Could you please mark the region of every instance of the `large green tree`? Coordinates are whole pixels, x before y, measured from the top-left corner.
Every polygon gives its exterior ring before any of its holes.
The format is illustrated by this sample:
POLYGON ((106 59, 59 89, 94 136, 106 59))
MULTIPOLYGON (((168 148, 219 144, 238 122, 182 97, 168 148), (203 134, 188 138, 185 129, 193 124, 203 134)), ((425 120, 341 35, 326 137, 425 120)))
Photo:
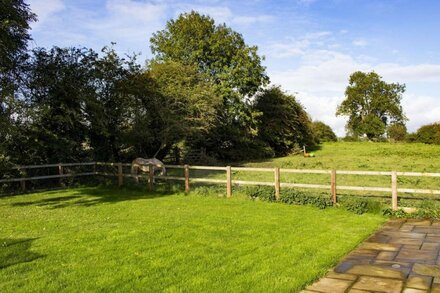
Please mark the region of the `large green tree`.
POLYGON ((338 107, 336 115, 348 116, 348 121, 346 125, 347 130, 354 136, 360 136, 365 135, 370 139, 379 138, 385 133, 386 127, 389 123, 403 123, 407 120, 403 112, 401 104, 402 95, 405 90, 405 85, 394 83, 387 83, 383 81, 381 76, 374 72, 367 73, 359 71, 351 74, 345 93, 345 99, 338 107))
MULTIPOLYGON (((87 109, 88 101, 92 100, 95 94, 95 85, 93 84, 94 70, 93 64, 97 58, 97 54, 92 50, 81 48, 61 48, 55 47, 48 50, 41 48, 34 50, 29 71, 29 78, 27 99, 30 110, 29 119, 31 126, 30 132, 27 137, 32 139, 32 149, 36 152, 33 156, 34 161, 51 163, 77 161, 86 159, 89 147, 87 141, 89 124, 84 113, 87 109)), ((31 148, 31 142, 20 142, 22 148, 31 148)))
POLYGON ((146 71, 140 78, 152 84, 151 90, 148 95, 138 95, 132 106, 133 120, 130 124, 130 130, 126 139, 133 146, 133 152, 137 156, 143 155, 149 157, 156 156, 160 159, 167 155, 173 145, 189 138, 196 138, 205 136, 215 124, 217 120, 217 110, 221 103, 221 98, 217 96, 211 82, 193 65, 186 65, 173 61, 167 61, 162 63, 151 62, 146 71))
POLYGON ((312 123, 310 117, 295 97, 282 91, 280 87, 274 86, 263 91, 256 96, 254 103, 254 109, 260 113, 258 127, 259 131, 258 138, 269 145, 273 150, 276 155, 280 156, 285 155, 295 149, 301 149, 303 145, 310 146, 315 145, 315 140, 312 128, 312 123))
POLYGON ((36 16, 30 10, 28 5, 21 0, 1 0, 0 5, 0 165, 8 159, 6 153, 9 143, 13 141, 14 134, 20 134, 19 128, 22 123, 22 116, 24 109, 23 101, 18 98, 20 85, 24 84, 24 68, 28 57, 27 50, 27 43, 31 38, 29 33, 30 23, 36 20, 36 16))
POLYGON ((151 39, 151 48, 156 62, 176 61, 182 64, 194 66, 210 80, 215 87, 216 94, 222 98, 224 104, 217 108, 219 118, 215 128, 205 138, 203 147, 206 147, 208 152, 223 159, 231 159, 230 154, 240 148, 246 148, 252 141, 257 133, 255 116, 249 105, 249 98, 255 94, 262 86, 267 84, 269 80, 265 71, 265 67, 261 64, 262 58, 258 55, 256 46, 250 46, 245 43, 242 35, 234 31, 224 24, 216 25, 213 19, 193 11, 189 13, 181 14, 177 19, 168 21, 165 29, 155 33, 151 39))

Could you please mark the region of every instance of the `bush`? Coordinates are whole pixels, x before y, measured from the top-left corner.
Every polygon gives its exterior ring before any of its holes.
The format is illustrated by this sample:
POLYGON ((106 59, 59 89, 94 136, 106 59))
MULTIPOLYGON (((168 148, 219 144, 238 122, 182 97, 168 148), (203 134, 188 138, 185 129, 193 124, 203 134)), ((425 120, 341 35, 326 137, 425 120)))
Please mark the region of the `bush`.
POLYGON ((416 135, 416 141, 428 144, 435 144, 440 145, 440 123, 434 123, 432 124, 423 126, 417 130, 416 135))
POLYGON ((288 189, 283 191, 281 195, 280 201, 284 203, 290 204, 307 205, 311 205, 317 207, 321 209, 324 209, 332 205, 330 198, 326 198, 321 196, 315 196, 309 195, 300 191, 292 189, 288 189))
POLYGON ((357 214, 372 213, 380 213, 382 209, 382 205, 380 201, 366 198, 346 197, 341 197, 339 201, 341 206, 350 211, 357 214))
POLYGON ((314 133, 316 140, 317 138, 318 143, 326 142, 337 141, 337 137, 335 133, 333 131, 331 127, 324 123, 319 121, 316 121, 312 123, 312 129, 314 133))
POLYGON ((275 201, 275 194, 274 189, 273 187, 265 186, 245 186, 243 192, 250 198, 254 200, 257 199, 271 202, 275 201))
POLYGON ((407 131, 406 126, 402 124, 394 123, 395 124, 390 124, 387 129, 387 137, 392 141, 404 141, 407 135, 407 131))

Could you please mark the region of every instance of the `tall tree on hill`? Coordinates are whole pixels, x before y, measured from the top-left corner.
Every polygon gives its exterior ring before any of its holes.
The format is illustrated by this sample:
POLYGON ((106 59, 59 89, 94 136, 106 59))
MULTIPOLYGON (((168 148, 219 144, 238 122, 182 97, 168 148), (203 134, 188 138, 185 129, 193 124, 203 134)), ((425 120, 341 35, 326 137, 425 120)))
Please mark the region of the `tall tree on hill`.
POLYGON ((216 129, 210 132, 210 136, 206 138, 207 148, 212 148, 220 157, 225 156, 219 153, 239 147, 254 137, 256 133, 254 116, 248 103, 248 98, 255 94, 262 85, 266 85, 269 80, 261 63, 262 59, 257 53, 257 46, 247 46, 242 36, 225 25, 216 25, 213 19, 193 11, 193 12, 181 14, 177 19, 168 21, 165 29, 155 33, 151 39, 151 47, 156 62, 176 61, 185 65, 196 66, 200 72, 206 75, 214 85, 216 92, 223 100, 223 105, 217 109, 219 118, 216 129))
POLYGON ((387 83, 383 81, 381 76, 374 72, 366 73, 359 71, 351 74, 345 93, 345 99, 338 107, 336 115, 349 117, 346 127, 349 132, 356 136, 366 135, 370 139, 378 138, 385 133, 386 127, 389 123, 404 123, 407 119, 404 114, 401 104, 402 95, 405 90, 405 85, 394 83, 387 83))

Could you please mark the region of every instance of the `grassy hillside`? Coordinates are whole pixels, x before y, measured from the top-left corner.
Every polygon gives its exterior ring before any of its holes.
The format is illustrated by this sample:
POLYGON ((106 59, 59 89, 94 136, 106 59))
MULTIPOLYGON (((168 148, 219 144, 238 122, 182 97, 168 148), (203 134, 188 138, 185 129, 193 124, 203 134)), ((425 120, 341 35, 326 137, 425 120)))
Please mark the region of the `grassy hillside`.
MULTIPOLYGON (((320 169, 386 171, 440 172, 440 146, 420 144, 402 144, 359 142, 324 143, 315 152, 316 158, 304 158, 302 154, 239 164, 231 164, 238 166, 261 167, 275 167, 299 169, 320 169)), ((390 176, 382 176, 337 175, 338 185, 381 187, 390 187, 390 176)), ((401 176, 398 179, 398 186, 402 188, 440 189, 440 178, 405 177, 401 176)), ((281 174, 282 182, 325 184, 330 184, 330 179, 328 175, 312 174, 281 174)), ((234 172, 233 179, 240 180, 265 181, 273 182, 273 174, 261 172, 234 172)), ((191 171, 191 176, 202 177, 224 178, 224 172, 191 171)), ((339 194, 385 195, 378 193, 364 192, 360 193, 339 191, 339 194)), ((323 194, 329 192, 324 190, 323 194)))
POLYGON ((334 143, 325 143, 315 152, 316 158, 305 158, 301 155, 296 155, 245 164, 249 166, 275 166, 287 168, 323 169, 356 170, 391 171, 389 170, 423 172, 440 172, 440 146, 411 143, 398 143, 394 144, 390 143, 356 142, 338 142, 334 143))

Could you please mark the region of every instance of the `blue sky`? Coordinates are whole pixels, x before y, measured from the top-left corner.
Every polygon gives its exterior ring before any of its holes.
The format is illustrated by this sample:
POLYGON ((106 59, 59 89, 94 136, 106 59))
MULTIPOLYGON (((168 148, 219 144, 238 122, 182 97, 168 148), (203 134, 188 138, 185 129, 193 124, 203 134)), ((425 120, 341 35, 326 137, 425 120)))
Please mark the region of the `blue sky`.
POLYGON ((411 132, 424 124, 440 121, 440 26, 440 1, 389 0, 385 1, 329 0, 300 0, 270 1, 262 0, 226 1, 208 0, 204 1, 160 0, 101 0, 97 1, 77 0, 28 0, 34 12, 38 14, 40 20, 33 25, 32 35, 34 40, 30 46, 87 46, 97 50, 115 41, 117 50, 122 53, 142 52, 141 59, 150 58, 149 39, 152 33, 164 28, 166 21, 177 16, 182 12, 194 10, 210 15, 219 23, 224 23, 243 34, 247 43, 259 46, 259 53, 265 56, 264 64, 273 83, 278 84, 291 93, 295 93, 314 120, 321 120, 332 126, 339 136, 344 134, 345 117, 335 117, 336 107, 343 99, 349 75, 356 70, 370 71, 374 70, 390 82, 406 83, 407 89, 402 102, 406 114, 410 120, 407 125, 411 132))

